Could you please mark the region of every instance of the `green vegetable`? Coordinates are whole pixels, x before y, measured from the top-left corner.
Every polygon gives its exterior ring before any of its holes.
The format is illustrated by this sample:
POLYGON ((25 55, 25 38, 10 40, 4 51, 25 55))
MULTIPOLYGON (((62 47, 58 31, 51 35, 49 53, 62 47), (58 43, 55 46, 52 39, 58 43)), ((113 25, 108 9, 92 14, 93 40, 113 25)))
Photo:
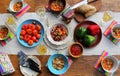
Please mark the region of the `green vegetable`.
POLYGON ((79 27, 76 31, 75 33, 77 37, 82 38, 86 35, 87 31, 87 29, 83 27, 79 27))
POLYGON ((95 42, 95 37, 91 35, 85 35, 83 41, 84 44, 89 47, 95 42))

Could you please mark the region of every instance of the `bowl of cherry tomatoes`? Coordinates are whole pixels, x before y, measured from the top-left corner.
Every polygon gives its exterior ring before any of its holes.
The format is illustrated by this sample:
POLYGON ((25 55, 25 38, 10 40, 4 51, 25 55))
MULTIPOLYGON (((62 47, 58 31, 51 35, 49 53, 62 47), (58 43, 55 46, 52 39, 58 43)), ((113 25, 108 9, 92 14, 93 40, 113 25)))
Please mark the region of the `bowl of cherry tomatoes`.
POLYGON ((51 12, 60 13, 63 9, 64 11, 64 9, 66 5, 66 1, 64 0, 49 0, 49 1, 48 5, 51 11, 51 12))
POLYGON ((28 19, 30 20, 27 20, 23 22, 19 25, 19 27, 17 31, 17 38, 20 44, 24 45, 22 46, 30 47, 34 47, 41 43, 43 41, 44 35, 44 29, 42 25, 39 21, 32 19, 28 19))

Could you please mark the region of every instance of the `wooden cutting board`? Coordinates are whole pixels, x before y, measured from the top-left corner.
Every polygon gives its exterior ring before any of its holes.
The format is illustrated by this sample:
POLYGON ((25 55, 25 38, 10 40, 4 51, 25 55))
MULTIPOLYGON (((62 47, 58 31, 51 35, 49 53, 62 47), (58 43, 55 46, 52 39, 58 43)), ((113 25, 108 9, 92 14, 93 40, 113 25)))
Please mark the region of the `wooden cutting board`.
MULTIPOLYGON (((95 1, 88 4, 95 6, 97 10, 97 13, 99 11, 102 5, 102 0, 99 0, 95 1)), ((74 18, 78 23, 84 20, 86 18, 81 14, 75 13, 74 18)))

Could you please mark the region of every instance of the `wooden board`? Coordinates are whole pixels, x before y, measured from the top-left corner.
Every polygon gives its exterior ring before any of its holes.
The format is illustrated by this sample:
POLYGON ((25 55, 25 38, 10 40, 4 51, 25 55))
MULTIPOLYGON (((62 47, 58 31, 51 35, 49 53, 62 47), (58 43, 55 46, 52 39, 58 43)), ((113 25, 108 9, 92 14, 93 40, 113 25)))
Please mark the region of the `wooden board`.
MULTIPOLYGON (((88 4, 95 6, 98 12, 100 10, 102 3, 102 1, 100 0, 96 0, 98 1, 95 1, 88 4)), ((81 14, 75 13, 74 17, 77 22, 80 22, 84 20, 86 18, 81 14)))
MULTIPOLYGON (((99 57, 99 55, 93 55, 91 56, 83 56, 77 59, 71 59, 73 60, 73 64, 71 65, 69 69, 64 75, 65 76, 106 76, 104 74, 99 72, 99 71, 94 68, 94 65, 96 61, 99 57)), ((42 65, 41 69, 42 67, 42 73, 37 76, 57 76, 55 75, 54 75, 51 73, 50 72, 46 66, 47 61, 49 57, 49 55, 42 55, 44 56, 40 55, 35 56, 41 61, 41 67, 42 65)), ((20 71, 18 61, 18 56, 16 55, 9 55, 10 58, 15 69, 16 71, 12 74, 7 76, 23 76, 21 72, 20 71)), ((119 68, 115 74, 114 76, 120 76, 120 66, 119 68)), ((116 56, 114 57, 117 57, 120 61, 120 55, 116 56)))

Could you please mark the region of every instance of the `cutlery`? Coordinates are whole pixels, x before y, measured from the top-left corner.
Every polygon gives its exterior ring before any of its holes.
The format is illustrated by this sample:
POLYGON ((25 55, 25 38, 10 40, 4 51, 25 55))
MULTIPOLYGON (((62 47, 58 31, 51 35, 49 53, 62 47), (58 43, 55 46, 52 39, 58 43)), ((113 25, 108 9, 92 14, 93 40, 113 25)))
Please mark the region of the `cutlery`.
POLYGON ((38 64, 26 55, 24 52, 20 51, 19 53, 18 51, 19 60, 19 64, 23 67, 25 67, 30 68, 30 69, 35 71, 41 73, 41 70, 39 68, 39 64, 38 64))

